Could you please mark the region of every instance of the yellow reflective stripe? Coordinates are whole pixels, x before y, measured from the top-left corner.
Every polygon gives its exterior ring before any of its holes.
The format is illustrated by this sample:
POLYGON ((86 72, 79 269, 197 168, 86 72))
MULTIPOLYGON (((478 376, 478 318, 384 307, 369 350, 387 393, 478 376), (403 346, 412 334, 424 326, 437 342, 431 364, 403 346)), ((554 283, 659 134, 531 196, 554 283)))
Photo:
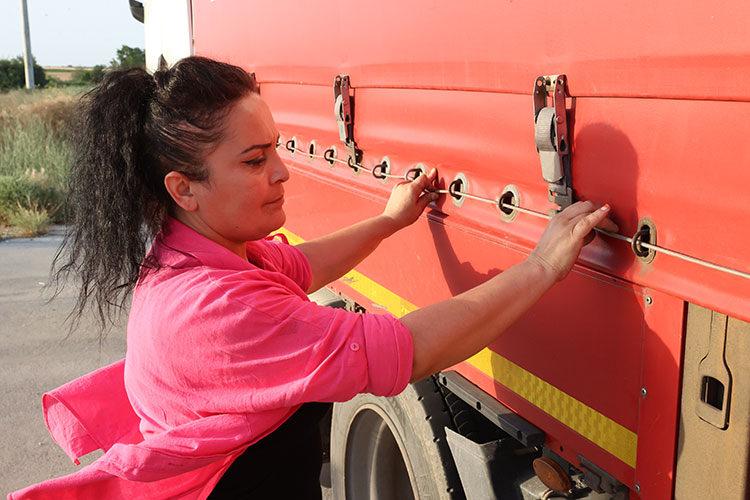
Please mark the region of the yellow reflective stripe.
POLYGON ((636 463, 637 435, 633 432, 576 399, 495 352, 486 348, 466 361, 486 375, 494 379, 538 408, 620 459, 634 469, 636 463))
POLYGON ((285 235, 289 243, 293 245, 297 245, 302 243, 305 241, 301 237, 290 231, 287 228, 283 227, 279 229, 274 233, 280 233, 285 235))
MULTIPOLYGON (((612 454, 631 467, 636 468, 637 435, 633 432, 497 353, 486 348, 467 360, 469 364, 523 398, 530 403, 592 442, 612 454)), ((350 271, 342 279, 352 288, 395 316, 400 317, 418 308, 411 303, 357 271, 350 271)), ((285 228, 281 228, 278 232, 283 233, 291 244, 295 245, 305 242, 302 238, 285 228)))
MULTIPOLYGON (((417 309, 415 305, 395 294, 388 289, 377 283, 356 270, 352 270, 340 278, 349 286, 366 297, 379 307, 389 312, 398 318, 408 313, 417 309)), ((285 228, 281 228, 276 232, 283 233, 291 244, 295 245, 305 242, 302 238, 285 228)))

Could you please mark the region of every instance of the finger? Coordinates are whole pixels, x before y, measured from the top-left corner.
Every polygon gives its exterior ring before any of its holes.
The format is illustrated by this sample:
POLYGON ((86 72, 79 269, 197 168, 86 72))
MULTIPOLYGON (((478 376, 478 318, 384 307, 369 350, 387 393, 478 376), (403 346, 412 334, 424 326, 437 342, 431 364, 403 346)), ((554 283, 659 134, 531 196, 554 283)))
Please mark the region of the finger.
POLYGON ((438 193, 430 193, 428 192, 421 195, 417 201, 417 207, 421 213, 431 202, 435 201, 438 197, 438 193))
POLYGON ((562 219, 566 220, 570 220, 583 214, 585 214, 594 210, 594 204, 590 201, 580 201, 573 204, 566 208, 559 214, 562 219))
POLYGON ((618 232, 619 230, 619 226, 615 223, 608 217, 607 217, 597 225, 598 228, 611 232, 618 232))
MULTIPOLYGON (((615 233, 619 231, 619 226, 608 217, 607 217, 600 222, 595 226, 598 228, 606 231, 615 233)), ((568 221, 569 225, 575 226, 580 220, 589 214, 582 214, 568 221)))
POLYGON ((609 205, 605 205, 597 210, 580 218, 575 224, 572 232, 574 237, 581 239, 588 234, 600 223, 606 218, 609 212, 609 205))
POLYGON ((596 235, 595 231, 591 231, 584 237, 583 242, 583 246, 585 246, 589 244, 595 239, 596 235))
MULTIPOLYGON (((596 227, 607 231, 614 232, 619 232, 619 226, 615 223, 608 217, 607 217, 599 223, 596 227)), ((568 225, 574 226, 583 218, 590 214, 588 213, 583 213, 576 216, 567 221, 568 225)), ((608 207, 610 205, 605 205, 608 207)), ((594 213, 593 211, 589 213, 594 213)))
POLYGON ((437 171, 433 167, 429 173, 421 175, 413 182, 413 189, 416 191, 423 191, 429 186, 433 183, 437 175, 437 171))

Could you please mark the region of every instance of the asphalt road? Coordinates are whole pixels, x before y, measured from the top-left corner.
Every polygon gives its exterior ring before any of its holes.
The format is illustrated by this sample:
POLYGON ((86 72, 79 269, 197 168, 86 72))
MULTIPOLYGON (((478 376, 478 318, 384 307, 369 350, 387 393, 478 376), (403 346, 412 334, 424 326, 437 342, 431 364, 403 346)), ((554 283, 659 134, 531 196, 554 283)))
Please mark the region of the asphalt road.
MULTIPOLYGON (((52 477, 69 473, 78 469, 49 437, 42 418, 41 395, 75 378, 123 357, 125 350, 124 326, 113 328, 100 345, 99 340, 100 330, 91 317, 84 318, 79 328, 68 337, 69 330, 65 321, 74 304, 76 291, 74 287, 67 289, 53 301, 47 304, 50 293, 43 293, 44 284, 48 281, 51 261, 61 241, 61 231, 58 227, 47 236, 31 239, 0 240, 0 378, 2 382, 0 400, 0 491, 3 496, 11 491, 52 477)), ((87 463, 96 458, 97 454, 92 454, 82 463, 87 463)))

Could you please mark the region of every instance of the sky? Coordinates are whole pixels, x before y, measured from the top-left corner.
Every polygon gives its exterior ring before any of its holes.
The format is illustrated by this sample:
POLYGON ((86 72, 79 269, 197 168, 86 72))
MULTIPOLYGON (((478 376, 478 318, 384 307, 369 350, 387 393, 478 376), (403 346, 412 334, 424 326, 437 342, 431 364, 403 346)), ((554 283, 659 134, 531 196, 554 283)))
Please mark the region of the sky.
MULTIPOLYGON (((128 0, 27 0, 30 28, 32 52, 38 64, 45 66, 92 66, 98 64, 107 65, 116 55, 116 50, 123 45, 144 48, 144 26, 133 18, 130 12, 128 0)), ((23 43, 21 21, 21 0, 0 0, 0 59, 13 57, 23 54, 23 43)))

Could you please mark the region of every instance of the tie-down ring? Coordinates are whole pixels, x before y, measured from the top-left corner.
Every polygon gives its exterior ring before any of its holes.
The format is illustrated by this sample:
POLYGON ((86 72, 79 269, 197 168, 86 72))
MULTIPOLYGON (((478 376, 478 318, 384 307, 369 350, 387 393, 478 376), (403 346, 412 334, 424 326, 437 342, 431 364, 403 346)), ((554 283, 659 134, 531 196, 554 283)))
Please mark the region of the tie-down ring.
POLYGON ((328 162, 331 167, 333 167, 336 161, 337 155, 337 150, 336 146, 332 146, 330 147, 324 151, 323 156, 325 161, 328 162))
POLYGON ((383 183, 387 182, 388 176, 390 173, 390 161, 388 157, 384 156, 381 162, 373 167, 372 172, 373 176, 378 179, 382 181, 383 183))
POLYGON ((408 181, 413 181, 422 175, 427 173, 426 167, 422 163, 418 163, 415 167, 408 170, 404 175, 404 179, 408 181))

